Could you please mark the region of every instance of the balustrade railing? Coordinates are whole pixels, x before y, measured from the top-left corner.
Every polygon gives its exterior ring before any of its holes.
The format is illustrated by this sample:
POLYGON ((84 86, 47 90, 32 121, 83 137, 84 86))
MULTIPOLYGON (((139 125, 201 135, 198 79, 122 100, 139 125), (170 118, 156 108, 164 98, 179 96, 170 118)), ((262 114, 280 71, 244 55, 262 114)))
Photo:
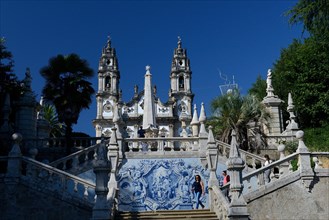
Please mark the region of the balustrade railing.
MULTIPOLYGON (((239 151, 241 158, 245 161, 247 165, 245 168, 245 170, 249 170, 250 168, 253 170, 260 168, 265 161, 265 159, 259 156, 241 149, 239 149, 239 151)), ((228 144, 220 141, 216 141, 219 151, 221 155, 227 158, 229 158, 230 147, 232 147, 228 144)))
POLYGON ((190 137, 186 138, 182 137, 156 137, 154 138, 128 138, 124 139, 125 147, 126 151, 129 152, 140 152, 144 151, 148 152, 157 151, 195 151, 199 149, 199 138, 197 137, 190 137))
MULTIPOLYGON (((265 176, 268 171, 269 172, 271 173, 270 177, 271 181, 275 181, 288 174, 289 173, 293 172, 292 160, 297 159, 298 155, 298 153, 294 153, 280 160, 273 162, 270 164, 253 171, 242 177, 243 185, 244 185, 243 194, 245 194, 257 189, 262 186, 266 185, 265 176), (278 173, 274 173, 275 169, 280 171, 278 173)), ((228 190, 229 192, 230 183, 227 184, 221 187, 221 190, 228 190)))
POLYGON ((229 207, 229 203, 228 201, 222 193, 219 187, 217 186, 212 186, 214 187, 209 187, 210 205, 210 210, 215 212, 219 220, 220 219, 227 219, 229 207))
MULTIPOLYGON (((98 143, 78 151, 65 157, 59 159, 50 163, 50 165, 57 168, 65 171, 69 170, 73 171, 78 170, 80 170, 84 167, 81 165, 89 161, 90 162, 96 159, 97 159, 97 148, 99 147, 100 143, 98 143)), ((106 140, 105 143, 108 143, 108 140, 106 140)))
POLYGON ((270 182, 275 181, 288 174, 292 172, 293 172, 292 161, 292 160, 297 159, 299 153, 295 153, 277 161, 273 162, 270 164, 245 175, 242 179, 244 186, 244 188, 243 193, 247 193, 256 189, 266 184, 266 173, 270 172, 271 173, 270 178, 270 182), (279 170, 279 172, 275 174, 274 170, 279 170))
POLYGON ((36 186, 39 190, 43 188, 53 191, 62 195, 62 197, 68 196, 70 199, 74 198, 80 201, 84 201, 92 205, 95 200, 95 184, 78 177, 70 174, 58 169, 27 157, 22 157, 22 168, 23 166, 22 175, 21 179, 30 182, 31 187, 36 186))
MULTIPOLYGON (((44 148, 42 147, 51 148, 64 148, 68 146, 67 140, 64 136, 59 138, 41 138, 27 139, 23 139, 22 144, 21 142, 21 147, 27 147, 44 148)), ((101 137, 71 137, 70 140, 69 138, 71 147, 78 148, 82 149, 96 144, 97 143, 101 140, 101 137)))

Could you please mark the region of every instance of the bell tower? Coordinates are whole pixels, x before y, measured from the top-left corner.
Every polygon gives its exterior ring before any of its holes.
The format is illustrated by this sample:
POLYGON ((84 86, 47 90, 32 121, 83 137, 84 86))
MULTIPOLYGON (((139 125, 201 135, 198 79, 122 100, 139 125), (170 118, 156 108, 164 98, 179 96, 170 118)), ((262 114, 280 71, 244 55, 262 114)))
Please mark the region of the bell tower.
POLYGON ((107 45, 103 48, 101 57, 99 63, 98 75, 99 83, 99 87, 98 91, 104 93, 104 92, 114 100, 118 100, 119 92, 119 85, 120 73, 118 69, 118 62, 117 60, 115 48, 111 48, 111 40, 109 36, 108 38, 107 45))
POLYGON ((186 117, 191 119, 192 113, 192 104, 194 95, 191 90, 191 75, 192 73, 190 69, 190 62, 187 56, 186 49, 182 49, 182 42, 180 37, 178 37, 178 44, 174 51, 174 55, 172 61, 170 76, 171 87, 169 94, 169 98, 176 101, 177 105, 175 113, 180 117, 186 117))
POLYGON ((108 38, 106 46, 102 49, 102 53, 99 61, 98 76, 98 91, 96 95, 97 105, 97 113, 96 120, 92 121, 96 129, 96 136, 100 137, 105 128, 112 127, 113 125, 114 112, 121 98, 121 93, 119 89, 120 72, 119 71, 118 62, 115 49, 111 47, 111 39, 109 36, 108 38))

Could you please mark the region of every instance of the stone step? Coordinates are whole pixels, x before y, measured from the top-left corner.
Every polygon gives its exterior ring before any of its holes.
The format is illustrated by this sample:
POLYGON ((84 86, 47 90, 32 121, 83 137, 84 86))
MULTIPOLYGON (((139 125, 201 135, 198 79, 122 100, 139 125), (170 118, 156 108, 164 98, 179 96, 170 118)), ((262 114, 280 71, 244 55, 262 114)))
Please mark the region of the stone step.
POLYGON ((129 219, 133 220, 134 219, 173 219, 177 220, 182 219, 196 219, 213 220, 218 219, 215 213, 210 211, 209 209, 204 209, 200 210, 167 210, 152 211, 138 212, 121 212, 117 213, 117 215, 115 219, 119 219, 122 220, 129 219))

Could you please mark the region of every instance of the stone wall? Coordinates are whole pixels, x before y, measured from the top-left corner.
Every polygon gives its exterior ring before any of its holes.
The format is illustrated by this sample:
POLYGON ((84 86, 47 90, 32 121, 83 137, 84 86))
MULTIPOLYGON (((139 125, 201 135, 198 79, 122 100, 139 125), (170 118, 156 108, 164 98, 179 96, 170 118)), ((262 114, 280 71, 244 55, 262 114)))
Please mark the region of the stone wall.
POLYGON ((273 220, 278 219, 305 219, 309 220, 328 219, 329 213, 329 177, 321 177, 320 179, 316 179, 313 187, 309 193, 300 180, 286 186, 255 200, 248 203, 248 210, 252 219, 266 220, 267 219, 273 220))
POLYGON ((1 194, 0 211, 1 215, 0 219, 13 220, 21 220, 25 219, 32 220, 38 220, 42 219, 53 220, 89 220, 92 215, 92 209, 88 207, 79 205, 62 200, 53 196, 48 193, 40 191, 31 190, 23 185, 18 185, 14 190, 14 194, 9 194, 10 190, 5 186, 4 182, 0 181, 0 196, 1 194))

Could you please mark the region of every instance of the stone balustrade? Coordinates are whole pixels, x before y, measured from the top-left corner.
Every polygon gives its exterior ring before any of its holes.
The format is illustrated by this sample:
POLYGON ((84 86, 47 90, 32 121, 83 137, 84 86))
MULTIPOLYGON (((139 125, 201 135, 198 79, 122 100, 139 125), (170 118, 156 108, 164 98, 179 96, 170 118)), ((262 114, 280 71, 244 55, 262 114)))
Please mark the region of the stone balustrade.
MULTIPOLYGON (((247 165, 244 170, 248 172, 248 171, 257 169, 257 168, 261 167, 265 160, 264 158, 249 152, 239 149, 239 151, 241 158, 245 161, 247 165)), ((230 146, 229 144, 220 141, 216 141, 220 154, 226 158, 229 158, 230 146)))
POLYGON ((274 162, 270 164, 245 175, 242 179, 244 186, 244 190, 243 192, 244 194, 257 189, 266 184, 265 181, 265 174, 267 170, 270 170, 271 174, 271 182, 275 181, 288 174, 294 171, 291 163, 292 161, 293 160, 298 158, 298 153, 295 153, 290 155, 289 156, 274 162), (277 173, 274 172, 275 169, 280 171, 277 173), (288 168, 286 169, 281 169, 283 168, 288 168))
MULTIPOLYGON (((23 139, 21 146, 23 148, 29 148, 33 147, 38 148, 42 148, 46 147, 51 148, 65 148, 67 145, 67 140, 64 136, 60 138, 41 138, 27 139, 23 139)), ((85 148, 94 145, 100 141, 102 137, 73 137, 69 140, 72 141, 72 146, 75 148, 85 148)))
MULTIPOLYGON (((296 174, 300 174, 299 165, 299 153, 294 153, 290 155, 272 163, 266 166, 249 173, 242 178, 243 183, 244 187, 243 193, 244 195, 254 191, 258 190, 263 187, 267 184, 264 177, 266 170, 271 170, 271 183, 273 183, 292 173, 296 170, 296 174), (297 167, 293 167, 292 162, 294 159, 297 167), (274 172, 275 169, 279 172, 274 172)), ((313 152, 309 154, 314 163, 314 167, 312 166, 313 170, 319 175, 324 174, 324 176, 328 176, 329 156, 329 152, 313 152)), ((229 183, 222 187, 221 186, 221 190, 229 189, 231 183, 229 183)), ((295 178, 293 175, 291 178, 295 178)))
POLYGON ((159 151, 195 151, 199 150, 199 138, 197 137, 186 137, 188 138, 182 137, 158 137, 154 138, 128 138, 124 139, 124 142, 126 147, 126 151, 131 152, 140 152, 144 151, 148 152, 159 151))
POLYGON ((229 207, 229 203, 227 199, 226 199, 218 186, 211 186, 213 187, 209 187, 209 192, 210 206, 210 210, 215 212, 219 220, 220 219, 227 219, 229 207))
POLYGON ((90 204, 91 207, 94 203, 95 197, 95 184, 83 179, 65 172, 63 171, 30 158, 22 156, 22 166, 23 168, 21 177, 22 181, 26 182, 31 188, 35 187, 39 190, 49 190, 61 195, 61 197, 67 197, 73 200, 79 200, 79 202, 83 201, 90 204))
MULTIPOLYGON (((82 172, 84 167, 83 164, 87 164, 87 162, 92 163, 97 157, 97 150, 100 145, 100 143, 99 143, 86 148, 85 148, 67 156, 55 161, 51 162, 50 165, 59 169, 66 171, 70 170, 71 173, 82 172)), ((85 168, 88 169, 88 167, 85 168)))

